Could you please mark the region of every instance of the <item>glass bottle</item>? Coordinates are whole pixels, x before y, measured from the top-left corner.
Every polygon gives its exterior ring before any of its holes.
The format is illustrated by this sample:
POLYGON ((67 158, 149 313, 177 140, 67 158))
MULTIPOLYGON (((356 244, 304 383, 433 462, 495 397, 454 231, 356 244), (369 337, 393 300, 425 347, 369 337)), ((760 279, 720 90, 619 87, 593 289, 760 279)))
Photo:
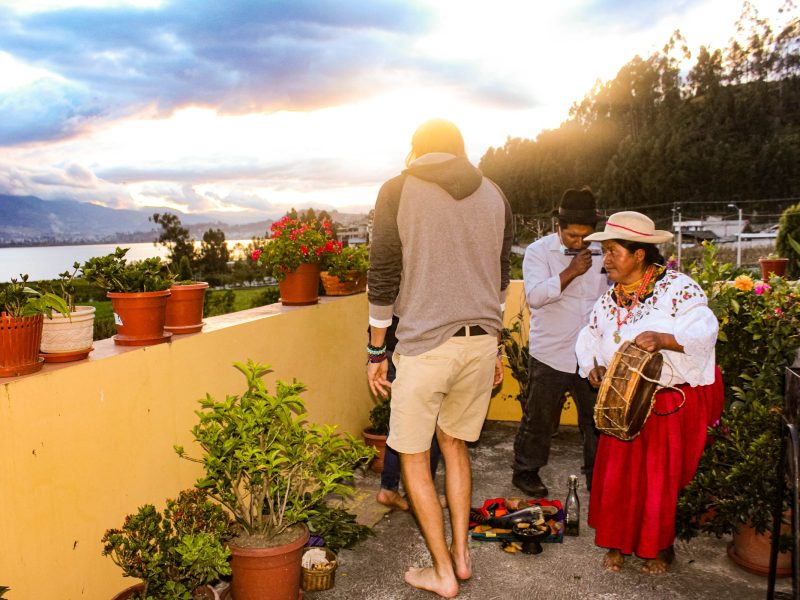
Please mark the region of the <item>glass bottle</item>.
POLYGON ((579 536, 580 514, 580 502, 577 493, 577 489, 578 479, 577 475, 570 475, 569 480, 569 488, 568 495, 566 499, 564 507, 565 513, 565 535, 574 536, 579 536))

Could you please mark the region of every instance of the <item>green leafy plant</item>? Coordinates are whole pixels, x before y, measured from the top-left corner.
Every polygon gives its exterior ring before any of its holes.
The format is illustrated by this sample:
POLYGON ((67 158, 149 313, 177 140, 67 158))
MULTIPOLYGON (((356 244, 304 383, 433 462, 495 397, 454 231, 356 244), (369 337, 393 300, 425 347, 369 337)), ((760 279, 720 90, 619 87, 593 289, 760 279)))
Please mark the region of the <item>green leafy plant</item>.
POLYGON ((81 268, 82 274, 85 279, 111 292, 149 292, 167 290, 172 284, 174 278, 166 269, 160 258, 156 257, 128 263, 126 256, 129 249, 117 247, 114 253, 101 257, 94 257, 86 261, 81 268))
POLYGON ((332 276, 337 276, 341 282, 344 282, 366 274, 369 268, 369 254, 366 246, 348 246, 341 248, 340 252, 328 253, 324 255, 325 259, 323 263, 323 268, 332 276))
POLYGON ((254 308, 279 302, 280 298, 280 292, 278 286, 271 286, 262 291, 252 298, 250 304, 250 308, 254 308))
POLYGON ((341 251, 343 245, 335 239, 330 221, 326 219, 320 222, 315 219, 303 219, 288 215, 271 225, 271 239, 261 248, 256 248, 250 257, 266 267, 267 274, 280 281, 285 278, 286 274, 294 271, 303 263, 322 263, 325 255, 332 255, 341 251))
POLYGON ((47 291, 61 297, 66 303, 70 312, 75 311, 76 293, 76 278, 81 266, 79 262, 75 262, 72 267, 72 271, 66 270, 58 275, 59 279, 47 283, 42 285, 47 291))
POLYGON ((522 302, 519 313, 512 319, 510 328, 503 328, 501 332, 501 340, 506 361, 511 371, 512 375, 519 385, 520 389, 516 399, 524 405, 528 398, 529 386, 529 351, 527 339, 528 332, 523 330, 525 322, 525 302, 522 302))
POLYGON ((751 523, 759 533, 770 528, 778 481, 775 469, 779 456, 781 417, 784 395, 784 369, 793 362, 800 343, 800 287, 780 277, 772 277, 769 282, 756 281, 746 274, 735 275, 731 265, 720 265, 716 260, 716 248, 707 243, 703 260, 693 267, 692 275, 707 292, 710 306, 721 324, 715 356, 722 372, 725 389, 726 407, 719 422, 708 430, 713 442, 703 454, 694 480, 683 490, 678 504, 677 531, 681 538, 689 539, 701 532, 712 533, 718 536, 734 532, 741 524, 751 523))
POLYGON ((369 416, 370 426, 367 431, 370 434, 388 436, 391 411, 391 396, 379 397, 378 402, 371 410, 369 416))
POLYGON ((224 510, 199 490, 182 491, 176 500, 169 500, 162 514, 152 505, 144 505, 134 514, 126 516, 122 529, 108 529, 102 539, 104 556, 109 556, 122 569, 125 576, 139 578, 144 582, 144 590, 136 598, 151 600, 192 600, 194 589, 230 573, 228 559, 230 552, 222 543, 231 534, 231 523, 224 510))
POLYGON ((787 277, 790 279, 796 279, 800 278, 800 248, 796 245, 800 240, 800 202, 785 209, 780 217, 778 234, 776 241, 776 249, 780 255, 789 259, 787 271, 787 277))
POLYGON ((11 590, 9 589, 11 588, 4 586, 0 586, 0 599, 6 598, 5 597, 5 593, 11 590))
POLYGON ((327 547, 336 552, 343 548, 351 548, 375 533, 370 527, 356 523, 356 516, 342 508, 332 507, 323 503, 318 506, 308 522, 309 530, 313 533, 323 538, 327 547))
POLYGON ((50 317, 53 311, 57 312, 65 316, 69 316, 69 309, 66 302, 60 297, 50 292, 44 293, 27 285, 29 275, 20 275, 20 280, 12 278, 10 283, 0 288, 0 312, 4 312, 14 318, 33 316, 40 314, 50 317))
POLYGON ((204 309, 203 313, 205 317, 215 316, 229 313, 234 311, 236 296, 233 290, 229 289, 224 291, 211 291, 206 293, 204 301, 204 309))
POLYGON ((277 381, 275 395, 269 392, 261 378, 271 370, 268 366, 248 360, 247 364, 235 363, 234 367, 244 375, 248 386, 241 395, 230 395, 220 402, 208 395, 200 401, 199 422, 191 431, 204 453, 201 458, 190 458, 180 446, 174 447, 179 456, 203 465, 206 474, 196 484, 231 511, 240 529, 240 538, 248 543, 265 544, 291 527, 305 521, 315 513, 322 499, 330 494, 349 495, 353 492, 348 482, 358 466, 366 464, 375 453, 349 434, 339 435, 332 426, 305 423, 305 407, 300 395, 305 388, 302 383, 277 381))

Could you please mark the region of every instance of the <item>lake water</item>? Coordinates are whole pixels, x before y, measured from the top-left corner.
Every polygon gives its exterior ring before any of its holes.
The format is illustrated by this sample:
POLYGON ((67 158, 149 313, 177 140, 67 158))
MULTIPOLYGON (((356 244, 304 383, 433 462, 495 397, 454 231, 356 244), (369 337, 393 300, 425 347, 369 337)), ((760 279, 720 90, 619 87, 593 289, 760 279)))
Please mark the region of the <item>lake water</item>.
MULTIPOLYGON (((12 277, 18 278, 20 274, 29 274, 31 280, 53 279, 66 270, 72 270, 72 264, 77 261, 82 263, 91 257, 102 256, 112 253, 118 245, 131 248, 126 256, 130 260, 139 260, 157 256, 165 259, 169 251, 162 246, 149 243, 108 244, 0 248, 0 282, 7 282, 12 277)), ((252 240, 226 240, 228 247, 232 250, 236 244, 248 245, 252 240)), ((194 242, 198 248, 201 242, 194 242)))

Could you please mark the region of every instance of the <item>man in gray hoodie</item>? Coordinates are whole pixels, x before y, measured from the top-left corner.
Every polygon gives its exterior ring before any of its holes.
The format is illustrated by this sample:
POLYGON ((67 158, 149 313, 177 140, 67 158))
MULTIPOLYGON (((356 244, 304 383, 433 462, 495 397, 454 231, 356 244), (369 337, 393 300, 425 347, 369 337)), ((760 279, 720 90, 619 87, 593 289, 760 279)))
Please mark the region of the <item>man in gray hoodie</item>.
POLYGON ((487 412, 492 388, 502 380, 502 367, 497 350, 502 322, 502 306, 509 280, 509 259, 514 227, 510 207, 500 189, 467 160, 462 135, 453 123, 437 119, 422 124, 414 134, 405 172, 383 184, 376 202, 370 257, 369 285, 370 341, 368 348, 368 380, 373 393, 381 395, 389 392, 384 336, 394 314, 400 318, 394 357, 397 373, 392 389, 389 445, 399 452, 405 488, 432 557, 433 567, 409 569, 404 577, 410 585, 450 598, 458 594, 458 579, 468 579, 472 572, 468 546, 468 527, 472 478, 466 442, 478 439, 487 412), (443 516, 429 468, 429 450, 435 432, 446 464, 446 492, 452 530, 452 544, 447 548, 443 516))

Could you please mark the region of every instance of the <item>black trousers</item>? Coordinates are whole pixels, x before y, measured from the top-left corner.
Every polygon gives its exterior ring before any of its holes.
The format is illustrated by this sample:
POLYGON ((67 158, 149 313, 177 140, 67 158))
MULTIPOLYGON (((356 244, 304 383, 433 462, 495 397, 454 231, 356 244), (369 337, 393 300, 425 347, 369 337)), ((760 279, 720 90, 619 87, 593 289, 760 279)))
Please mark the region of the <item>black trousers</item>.
POLYGON ((563 395, 566 391, 570 392, 576 403, 579 424, 583 440, 583 469, 589 481, 591 477, 599 436, 594 424, 593 415, 597 392, 590 386, 587 379, 581 377, 576 373, 566 373, 555 369, 531 357, 529 364, 530 389, 528 397, 523 409, 523 415, 514 442, 514 472, 533 471, 545 466, 548 462, 556 411, 561 411, 563 395))

